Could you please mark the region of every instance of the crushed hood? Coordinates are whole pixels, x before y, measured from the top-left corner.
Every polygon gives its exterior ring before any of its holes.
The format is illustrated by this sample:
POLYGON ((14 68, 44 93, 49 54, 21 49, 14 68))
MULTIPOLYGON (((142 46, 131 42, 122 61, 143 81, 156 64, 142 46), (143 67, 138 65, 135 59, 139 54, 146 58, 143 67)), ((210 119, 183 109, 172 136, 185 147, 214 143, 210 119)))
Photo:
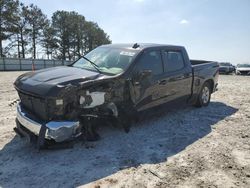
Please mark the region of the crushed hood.
POLYGON ((101 74, 96 72, 78 68, 72 67, 68 67, 64 66, 62 67, 58 67, 50 68, 24 74, 18 77, 14 84, 17 89, 22 91, 25 92, 41 96, 56 95, 56 91, 63 86, 69 84, 73 85, 90 80, 93 80, 98 78, 101 74))

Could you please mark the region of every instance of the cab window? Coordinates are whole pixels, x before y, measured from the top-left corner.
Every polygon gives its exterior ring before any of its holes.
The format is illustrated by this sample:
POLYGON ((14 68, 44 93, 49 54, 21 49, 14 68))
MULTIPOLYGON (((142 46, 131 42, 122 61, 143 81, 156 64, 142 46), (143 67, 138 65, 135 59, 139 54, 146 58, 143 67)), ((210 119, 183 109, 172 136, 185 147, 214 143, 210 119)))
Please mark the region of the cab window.
POLYGON ((161 54, 160 51, 151 51, 149 52, 144 52, 144 53, 141 57, 137 63, 137 71, 150 70, 152 71, 152 75, 158 75, 163 73, 163 66, 161 58, 161 54))
POLYGON ((181 52, 175 51, 164 51, 163 54, 164 64, 164 68, 166 71, 167 72, 172 72, 180 70, 184 68, 184 62, 183 57, 181 52))

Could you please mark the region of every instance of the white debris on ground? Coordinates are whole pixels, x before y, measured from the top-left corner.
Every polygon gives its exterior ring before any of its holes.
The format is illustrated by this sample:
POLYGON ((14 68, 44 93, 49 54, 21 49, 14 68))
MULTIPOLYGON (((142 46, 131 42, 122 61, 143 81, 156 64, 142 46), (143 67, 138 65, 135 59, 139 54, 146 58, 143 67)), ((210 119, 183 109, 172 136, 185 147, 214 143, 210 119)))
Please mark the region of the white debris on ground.
POLYGON ((182 187, 250 187, 250 77, 229 75, 220 76, 219 83, 219 90, 212 97, 211 104, 205 108, 187 107, 173 110, 159 109, 156 113, 132 126, 131 131, 127 134, 119 128, 103 127, 98 131, 102 137, 100 141, 87 143, 79 142, 71 149, 38 151, 14 133, 13 129, 15 125, 15 101, 18 97, 13 85, 15 78, 22 72, 0 72, 0 187, 75 187, 79 186, 86 187, 182 187))

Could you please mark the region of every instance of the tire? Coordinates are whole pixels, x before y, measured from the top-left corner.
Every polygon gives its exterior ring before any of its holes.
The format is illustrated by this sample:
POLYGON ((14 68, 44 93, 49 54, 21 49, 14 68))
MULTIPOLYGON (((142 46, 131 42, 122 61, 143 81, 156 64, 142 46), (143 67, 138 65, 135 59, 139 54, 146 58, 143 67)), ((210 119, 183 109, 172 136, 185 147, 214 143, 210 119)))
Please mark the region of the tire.
POLYGON ((205 82, 204 85, 203 85, 198 97, 196 102, 195 105, 197 107, 208 106, 210 102, 211 94, 211 86, 209 82, 205 82))

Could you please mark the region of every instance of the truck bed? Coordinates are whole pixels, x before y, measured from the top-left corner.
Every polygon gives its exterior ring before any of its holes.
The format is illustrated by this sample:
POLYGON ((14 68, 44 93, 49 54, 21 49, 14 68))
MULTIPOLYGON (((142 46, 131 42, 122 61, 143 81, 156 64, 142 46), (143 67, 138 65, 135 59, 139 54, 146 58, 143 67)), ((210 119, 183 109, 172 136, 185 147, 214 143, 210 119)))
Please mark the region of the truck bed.
POLYGON ((215 62, 213 61, 198 60, 190 60, 190 61, 192 65, 196 65, 209 63, 215 62))
POLYGON ((190 60, 190 61, 192 68, 193 77, 192 94, 198 94, 200 91, 200 89, 203 84, 205 80, 204 78, 214 78, 212 92, 214 91, 217 85, 218 76, 216 76, 218 72, 219 65, 218 62, 213 61, 195 60, 190 60), (201 84, 196 84, 199 83, 201 84))
MULTIPOLYGON (((217 70, 219 66, 218 62, 212 61, 196 60, 190 60, 190 61, 192 68, 196 71, 200 71, 200 69, 203 73, 203 71, 207 71, 207 69, 210 69, 210 74, 212 70, 212 72, 213 72, 217 70)), ((207 75, 207 72, 206 73, 207 75)))

